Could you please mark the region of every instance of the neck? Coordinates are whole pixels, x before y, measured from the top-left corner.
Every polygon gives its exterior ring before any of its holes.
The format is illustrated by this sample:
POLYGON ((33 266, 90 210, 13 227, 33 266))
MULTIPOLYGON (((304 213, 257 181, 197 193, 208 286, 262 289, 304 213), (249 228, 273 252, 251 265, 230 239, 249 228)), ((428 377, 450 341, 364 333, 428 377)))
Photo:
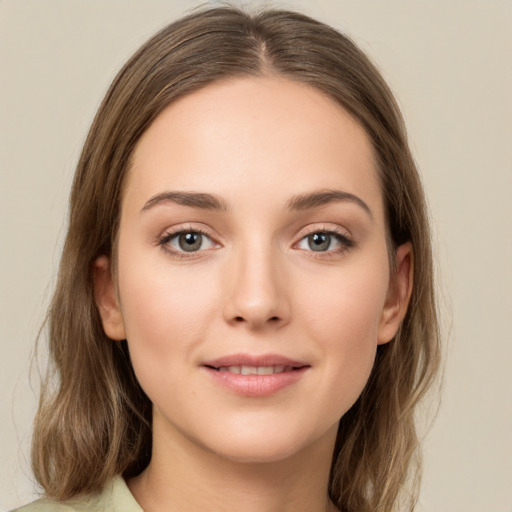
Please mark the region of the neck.
POLYGON ((328 497, 328 483, 332 454, 336 432, 334 428, 312 446, 307 447, 284 460, 254 463, 233 461, 206 450, 185 438, 180 439, 180 443, 164 442, 154 431, 154 447, 151 463, 143 473, 127 482, 135 498, 145 511, 186 512, 205 510, 212 512, 299 512, 331 512, 337 510, 328 497))

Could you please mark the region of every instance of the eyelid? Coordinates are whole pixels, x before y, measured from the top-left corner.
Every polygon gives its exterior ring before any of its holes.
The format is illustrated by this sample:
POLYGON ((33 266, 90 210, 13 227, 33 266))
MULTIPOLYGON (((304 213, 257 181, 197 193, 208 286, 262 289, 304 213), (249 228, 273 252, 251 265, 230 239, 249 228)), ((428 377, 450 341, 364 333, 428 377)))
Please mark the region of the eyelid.
POLYGON ((316 224, 311 224, 304 227, 298 232, 297 237, 298 240, 302 240, 303 238, 315 233, 325 233, 334 234, 351 241, 354 242, 354 238, 352 234, 348 229, 341 226, 337 224, 325 223, 314 223, 316 224))
MULTIPOLYGON (((223 247, 223 243, 219 242, 218 237, 212 234, 210 229, 201 225, 195 225, 191 223, 186 223, 166 228, 156 239, 155 244, 160 246, 163 251, 170 255, 181 259, 192 258, 196 258, 206 252, 223 247), (189 252, 170 248, 168 242, 178 235, 187 233, 198 233, 208 238, 214 246, 212 247, 189 252)), ((296 236, 296 240, 291 247, 311 254, 309 255, 316 258, 325 258, 338 255, 356 246, 356 242, 348 229, 337 224, 325 223, 318 224, 316 223, 303 227, 296 236), (333 236, 340 242, 341 247, 324 251, 314 251, 297 247, 305 238, 316 233, 325 233, 333 236)))
POLYGON ((331 224, 324 223, 320 224, 309 225, 301 229, 297 236, 297 240, 292 247, 310 254, 309 255, 316 258, 327 258, 333 256, 339 255, 348 250, 356 246, 356 242, 349 230, 336 224, 331 224), (342 246, 338 248, 325 251, 320 251, 316 252, 312 250, 304 249, 297 247, 301 242, 309 236, 316 233, 324 233, 335 237, 339 241, 342 246))
POLYGON ((203 227, 187 223, 170 227, 166 229, 157 237, 156 244, 166 253, 170 255, 181 259, 196 258, 206 252, 223 246, 212 233, 207 229, 203 227), (174 238, 185 233, 197 233, 209 239, 213 245, 212 247, 189 252, 175 249, 170 247, 169 242, 174 238))

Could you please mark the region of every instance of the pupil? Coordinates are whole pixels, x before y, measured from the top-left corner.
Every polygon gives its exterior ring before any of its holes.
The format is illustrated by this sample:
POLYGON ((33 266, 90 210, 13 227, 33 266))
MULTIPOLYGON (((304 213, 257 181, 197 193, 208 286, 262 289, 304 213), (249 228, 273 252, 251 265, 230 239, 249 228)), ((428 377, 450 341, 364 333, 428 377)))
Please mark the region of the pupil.
POLYGON ((324 251, 328 249, 330 245, 331 237, 329 234, 323 233, 316 233, 308 236, 308 243, 311 250, 319 252, 320 251, 324 251))
POLYGON ((199 233, 188 233, 179 236, 179 245, 181 249, 187 252, 197 251, 202 245, 202 235, 199 233))

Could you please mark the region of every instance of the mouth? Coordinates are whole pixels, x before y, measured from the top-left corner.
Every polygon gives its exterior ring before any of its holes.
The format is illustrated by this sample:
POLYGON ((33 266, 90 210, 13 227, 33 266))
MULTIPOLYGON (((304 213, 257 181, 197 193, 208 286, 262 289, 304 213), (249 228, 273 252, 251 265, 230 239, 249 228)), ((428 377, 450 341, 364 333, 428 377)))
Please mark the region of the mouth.
POLYGON ((223 388, 237 395, 248 397, 264 397, 272 395, 285 388, 289 388, 300 381, 312 366, 304 362, 294 360, 278 355, 250 356, 245 354, 237 354, 206 362, 201 365, 212 380, 223 388))
POLYGON ((293 366, 287 365, 265 366, 232 365, 228 366, 221 366, 217 367, 209 365, 205 365, 206 367, 219 372, 229 372, 233 374, 248 375, 270 375, 299 370, 308 365, 293 366))

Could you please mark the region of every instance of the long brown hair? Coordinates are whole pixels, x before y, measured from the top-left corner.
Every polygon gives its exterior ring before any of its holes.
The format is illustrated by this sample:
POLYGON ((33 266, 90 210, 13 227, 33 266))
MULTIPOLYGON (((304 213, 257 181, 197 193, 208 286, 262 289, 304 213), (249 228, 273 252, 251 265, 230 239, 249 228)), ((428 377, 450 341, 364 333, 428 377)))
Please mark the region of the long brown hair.
MULTIPOLYGON (((99 255, 115 256, 123 180, 136 142, 169 103, 210 83, 242 75, 276 75, 311 85, 336 101, 360 122, 373 142, 386 209, 391 255, 398 245, 410 240, 414 253, 414 287, 408 312, 394 341, 379 347, 370 379, 357 403, 342 417, 332 463, 329 491, 333 502, 345 512, 393 511, 400 490, 411 471, 418 443, 414 415, 415 406, 429 386, 439 365, 439 340, 429 225, 423 190, 408 146, 402 118, 392 94, 375 67, 347 36, 299 13, 268 9, 251 15, 232 7, 219 7, 193 13, 163 29, 138 50, 117 75, 95 117, 78 164, 71 193, 69 226, 61 261, 58 281, 48 317, 51 366, 42 388, 33 441, 32 455, 34 474, 49 496, 63 500, 98 491, 115 475, 132 476, 141 472, 149 462, 151 451, 151 404, 137 382, 129 358, 126 342, 114 342, 105 336, 94 300, 91 269, 99 255)), ((409 507, 413 509, 415 496, 412 492, 409 507)))

